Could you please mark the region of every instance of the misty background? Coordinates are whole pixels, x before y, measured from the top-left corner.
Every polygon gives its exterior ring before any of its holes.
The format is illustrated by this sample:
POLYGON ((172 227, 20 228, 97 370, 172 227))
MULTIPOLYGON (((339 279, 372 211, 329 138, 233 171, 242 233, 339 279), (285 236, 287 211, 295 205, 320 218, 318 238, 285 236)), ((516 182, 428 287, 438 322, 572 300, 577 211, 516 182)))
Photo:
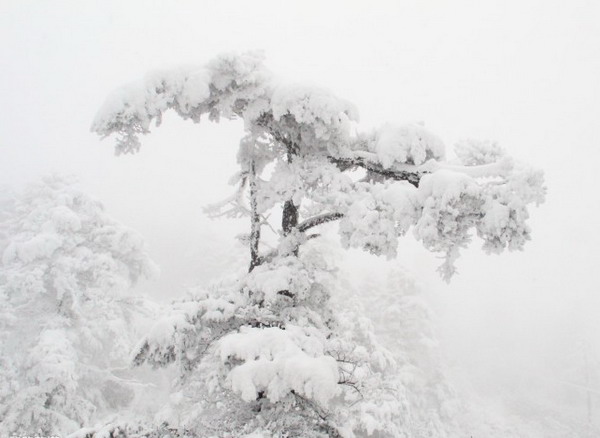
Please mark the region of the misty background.
MULTIPOLYGON (((159 300, 168 301, 182 294, 186 286, 218 279, 236 259, 234 235, 246 229, 245 221, 208 219, 201 209, 222 199, 234 189, 226 183, 236 169, 236 151, 243 129, 241 121, 194 125, 167 114, 161 128, 144 138, 141 152, 134 156, 115 157, 111 141, 102 142, 88 131, 93 118, 109 91, 142 77, 149 71, 185 64, 200 64, 223 51, 264 50, 270 70, 286 78, 318 84, 355 103, 361 113, 361 130, 390 121, 421 121, 443 139, 449 151, 456 140, 467 137, 496 140, 514 156, 544 170, 548 189, 547 202, 532 212, 533 239, 522 252, 486 257, 476 240, 458 262, 459 274, 448 286, 434 273, 439 261, 408 237, 402 241, 397 261, 389 261, 350 250, 342 263, 350 267, 360 266, 361 276, 380 275, 393 264, 401 264, 419 280, 436 312, 448 366, 457 385, 512 415, 555 415, 557 409, 570 421, 586 421, 586 398, 577 369, 582 366, 582 348, 600 353, 600 202, 597 179, 600 143, 600 2, 594 1, 293 1, 0 1, 0 186, 16 188, 51 172, 77 175, 82 189, 103 201, 109 214, 144 236, 151 255, 161 268, 161 278, 138 287, 159 300)), ((595 388, 594 420, 600 423, 600 388, 595 388)))

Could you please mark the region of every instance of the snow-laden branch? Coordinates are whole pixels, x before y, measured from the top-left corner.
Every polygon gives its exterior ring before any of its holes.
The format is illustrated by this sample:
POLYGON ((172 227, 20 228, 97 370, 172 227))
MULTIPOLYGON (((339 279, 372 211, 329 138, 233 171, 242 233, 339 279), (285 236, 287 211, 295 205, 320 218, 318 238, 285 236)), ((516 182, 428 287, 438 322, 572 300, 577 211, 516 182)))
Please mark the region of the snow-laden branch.
POLYGON ((222 55, 203 66, 183 68, 169 71, 159 71, 148 75, 143 80, 115 91, 107 99, 92 123, 91 130, 104 138, 116 133, 116 154, 138 152, 141 145, 138 135, 150 133, 150 126, 154 121, 158 127, 166 110, 173 110, 184 119, 190 119, 197 123, 204 114, 211 120, 218 121, 221 117, 231 119, 239 117, 250 102, 260 101, 269 83, 269 73, 263 66, 263 57, 261 53, 250 52, 240 55, 222 55))
POLYGON ((329 160, 343 170, 355 167, 360 167, 389 179, 400 181, 407 181, 417 188, 422 175, 422 174, 427 172, 415 172, 402 170, 388 169, 384 168, 381 164, 371 161, 363 157, 359 156, 352 158, 341 158, 330 156, 329 160))
POLYGON ((399 181, 407 181, 417 188, 423 175, 433 173, 440 170, 448 170, 469 176, 473 178, 498 177, 507 175, 513 169, 514 165, 512 158, 506 157, 502 158, 496 162, 492 163, 477 165, 468 165, 452 164, 442 161, 432 159, 418 166, 409 164, 398 164, 390 168, 385 167, 376 161, 377 157, 375 154, 361 151, 357 151, 354 157, 350 158, 328 157, 330 161, 338 166, 342 171, 350 168, 359 167, 388 179, 399 181))
POLYGON ((415 166, 415 172, 422 174, 427 173, 433 173, 440 170, 448 170, 469 176, 473 178, 500 177, 508 175, 514 169, 514 161, 509 157, 504 157, 499 160, 492 163, 477 165, 469 165, 451 164, 446 162, 442 162, 434 160, 430 160, 420 166, 415 166))

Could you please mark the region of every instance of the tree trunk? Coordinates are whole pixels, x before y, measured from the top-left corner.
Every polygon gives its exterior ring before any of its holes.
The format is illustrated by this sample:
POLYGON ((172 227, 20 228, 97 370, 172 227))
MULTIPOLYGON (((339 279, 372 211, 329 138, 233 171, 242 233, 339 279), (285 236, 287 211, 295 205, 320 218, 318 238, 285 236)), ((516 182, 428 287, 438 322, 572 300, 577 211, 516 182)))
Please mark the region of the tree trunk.
MULTIPOLYGON (((284 236, 289 235, 293 230, 297 228, 299 220, 299 206, 295 205, 292 199, 289 199, 285 201, 282 214, 282 228, 284 236)), ((293 160, 294 152, 294 148, 292 145, 288 145, 287 158, 288 163, 291 164, 293 160)), ((298 247, 293 252, 294 256, 298 256, 298 247)))
MULTIPOLYGON (((284 203, 282 219, 282 228, 284 235, 288 235, 293 229, 297 227, 299 218, 298 207, 294 204, 293 200, 289 199, 284 203)), ((287 144, 287 159, 289 165, 293 162, 294 148, 292 144, 287 144)))
POLYGON ((251 218, 250 249, 250 261, 249 272, 251 272, 254 268, 260 264, 259 248, 260 234, 261 230, 260 217, 258 213, 257 204, 256 172, 254 162, 252 162, 250 171, 249 182, 250 196, 251 218))
POLYGON ((299 215, 297 206, 293 202, 292 200, 287 200, 284 204, 283 210, 282 223, 282 227, 284 235, 288 235, 293 229, 297 227, 298 223, 299 215))

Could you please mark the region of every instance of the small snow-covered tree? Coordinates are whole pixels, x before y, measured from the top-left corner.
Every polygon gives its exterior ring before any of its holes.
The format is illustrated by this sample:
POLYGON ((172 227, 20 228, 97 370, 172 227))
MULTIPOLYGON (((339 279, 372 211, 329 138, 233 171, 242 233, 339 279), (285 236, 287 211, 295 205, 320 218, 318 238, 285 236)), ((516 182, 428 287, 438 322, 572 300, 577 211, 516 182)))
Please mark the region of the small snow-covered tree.
POLYGON ((367 276, 362 284, 360 297, 366 312, 374 321, 375 331, 381 343, 392 352, 397 365, 396 372, 406 393, 407 401, 410 407, 410 418, 411 436, 416 438, 434 436, 439 437, 454 436, 459 427, 456 417, 460 407, 459 399, 452 389, 447 380, 432 311, 419 285, 408 273, 398 267, 394 267, 385 275, 378 277, 367 276))
POLYGON ((28 187, 23 194, 3 203, 0 228, 3 232, 0 248, 2 256, 0 267, 0 430, 16 435, 62 435, 77 430, 94 419, 97 414, 124 406, 133 395, 131 388, 114 368, 126 366, 132 343, 132 320, 145 305, 137 297, 124 294, 140 276, 150 274, 155 268, 145 252, 141 238, 135 233, 108 217, 101 204, 77 190, 63 178, 50 177, 28 187))
POLYGON ((440 272, 447 280, 455 273, 454 262, 475 233, 483 240, 486 252, 520 249, 529 238, 528 205, 544 201, 543 174, 513 161, 496 144, 474 141, 460 143, 455 161, 447 161, 443 141, 419 124, 385 124, 373 131, 358 132, 358 113, 352 104, 323 89, 281 83, 264 66, 260 53, 221 56, 201 67, 156 73, 111 95, 93 123, 92 130, 104 137, 117 134, 116 153, 135 153, 140 147, 139 134, 148 134, 152 122, 159 124, 164 111, 170 110, 197 123, 205 115, 209 120, 242 119, 246 133, 239 143, 238 158, 240 169, 233 182, 239 186, 232 197, 213 209, 214 215, 248 216, 251 230, 245 239, 249 248, 249 273, 243 277, 207 291, 201 291, 173 305, 171 316, 159 323, 140 343, 134 363, 161 366, 176 362, 180 372, 179 391, 164 412, 164 427, 181 436, 241 436, 255 432, 280 436, 411 436, 403 423, 407 407, 400 380, 390 374, 395 359, 377 343, 372 327, 332 298, 344 294, 333 264, 319 250, 317 227, 336 220, 343 247, 358 247, 391 258, 396 254, 399 238, 411 230, 427 249, 444 255, 440 272), (263 247, 265 225, 277 230, 278 240, 274 250, 263 247), (268 222, 274 209, 282 212, 279 226, 268 222))

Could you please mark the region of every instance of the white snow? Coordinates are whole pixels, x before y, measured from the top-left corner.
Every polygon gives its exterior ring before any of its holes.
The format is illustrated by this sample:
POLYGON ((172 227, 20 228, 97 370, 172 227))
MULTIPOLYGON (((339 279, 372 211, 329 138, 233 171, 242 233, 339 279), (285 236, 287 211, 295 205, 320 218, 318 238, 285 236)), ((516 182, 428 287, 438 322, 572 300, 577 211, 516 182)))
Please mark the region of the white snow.
POLYGON ((347 101, 334 96, 331 92, 325 89, 300 85, 279 85, 274 90, 271 101, 273 115, 276 120, 287 114, 294 116, 295 120, 299 123, 315 126, 317 138, 327 139, 329 126, 343 132, 348 133, 350 127, 349 121, 358 121, 358 111, 354 105, 347 101))
POLYGON ((323 355, 321 343, 306 335, 301 328, 288 325, 285 330, 273 327, 269 328, 242 328, 239 333, 227 335, 219 343, 220 357, 223 362, 238 359, 244 362, 233 368, 228 377, 233 390, 240 393, 242 398, 247 401, 255 400, 259 392, 263 391, 269 400, 276 402, 293 391, 307 398, 312 399, 324 405, 339 393, 337 363, 333 357, 323 355))
POLYGON ((397 164, 402 164, 406 163, 410 164, 419 165, 432 158, 439 159, 443 159, 445 155, 445 147, 441 140, 422 126, 418 124, 410 124, 400 125, 388 123, 377 130, 375 140, 369 144, 369 151, 375 153, 381 165, 385 168, 390 168, 397 164))

